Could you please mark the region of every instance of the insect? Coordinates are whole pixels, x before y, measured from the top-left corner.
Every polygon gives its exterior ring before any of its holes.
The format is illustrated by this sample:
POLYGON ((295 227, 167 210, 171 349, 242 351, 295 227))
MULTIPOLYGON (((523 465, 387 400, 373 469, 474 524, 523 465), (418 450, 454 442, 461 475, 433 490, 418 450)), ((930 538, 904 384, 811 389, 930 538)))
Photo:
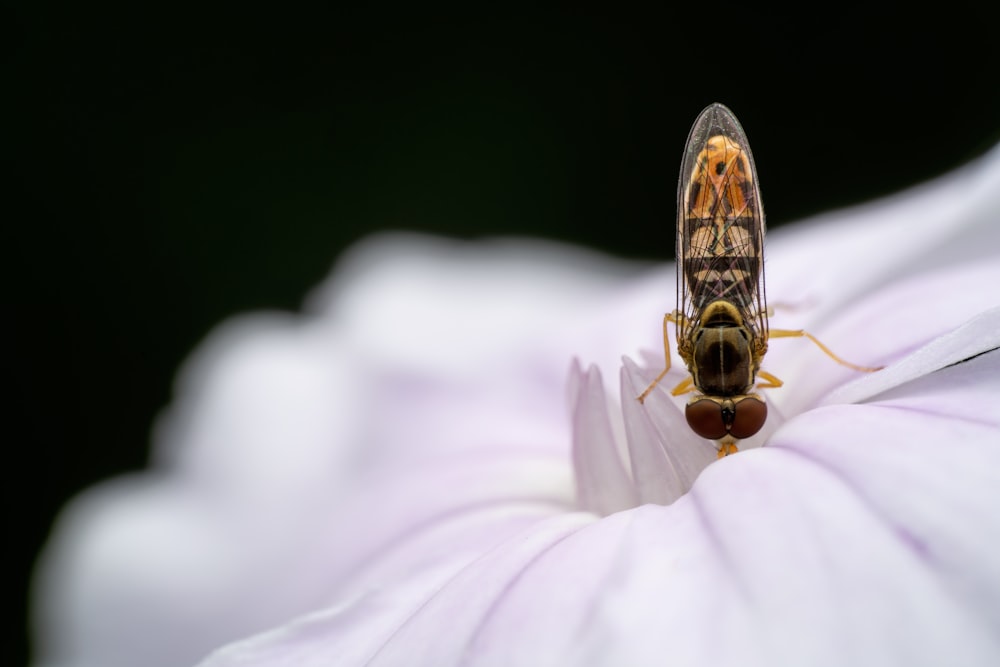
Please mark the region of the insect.
POLYGON ((836 362, 862 372, 873 372, 881 368, 859 366, 843 360, 807 331, 769 329, 763 263, 765 220, 753 158, 744 132, 734 113, 718 102, 705 108, 694 122, 685 146, 678 188, 677 243, 677 309, 663 317, 665 368, 637 399, 642 402, 671 368, 667 324, 676 325, 677 350, 690 375, 672 390, 673 395, 693 393, 686 406, 685 417, 692 430, 700 436, 717 442, 720 457, 737 452, 737 441, 753 436, 765 425, 768 407, 757 389, 781 387, 784 382, 760 368, 770 338, 805 336, 836 362))

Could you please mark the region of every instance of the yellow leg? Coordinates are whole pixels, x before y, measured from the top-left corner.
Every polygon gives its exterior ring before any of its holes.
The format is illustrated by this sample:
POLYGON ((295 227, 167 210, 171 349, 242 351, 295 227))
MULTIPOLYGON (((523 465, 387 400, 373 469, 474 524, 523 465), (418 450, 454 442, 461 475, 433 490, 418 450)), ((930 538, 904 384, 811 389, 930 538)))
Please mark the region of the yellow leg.
POLYGON ((771 374, 762 370, 758 370, 757 376, 767 381, 767 384, 763 384, 757 383, 756 388, 777 388, 783 386, 783 381, 771 374))
POLYGON ((693 385, 693 376, 689 376, 677 385, 671 392, 672 395, 677 396, 686 393, 696 391, 696 389, 693 385))
POLYGON ((668 331, 668 323, 677 323, 684 317, 675 311, 674 312, 665 314, 663 321, 663 334, 664 348, 665 368, 641 394, 636 398, 641 404, 644 400, 655 387, 669 371, 671 367, 671 358, 668 331))
POLYGON ((804 330, 793 330, 771 329, 769 333, 769 338, 796 337, 806 337, 818 346, 824 353, 835 361, 840 364, 861 372, 874 372, 882 369, 885 366, 871 367, 861 366, 849 362, 839 357, 815 337, 804 330))

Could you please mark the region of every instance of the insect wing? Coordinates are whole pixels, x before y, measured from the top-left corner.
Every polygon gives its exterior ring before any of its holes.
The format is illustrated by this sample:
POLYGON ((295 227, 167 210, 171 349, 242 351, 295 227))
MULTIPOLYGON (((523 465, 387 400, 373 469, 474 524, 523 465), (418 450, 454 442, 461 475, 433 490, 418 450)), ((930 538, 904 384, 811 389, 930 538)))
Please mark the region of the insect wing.
POLYGON ((763 264, 763 245, 765 222, 753 159, 745 134, 733 113, 722 104, 713 104, 701 112, 690 131, 683 157, 678 188, 677 244, 678 290, 677 310, 683 315, 677 336, 683 340, 699 325, 701 310, 714 300, 724 299, 737 307, 757 340, 767 342, 767 327, 763 264))

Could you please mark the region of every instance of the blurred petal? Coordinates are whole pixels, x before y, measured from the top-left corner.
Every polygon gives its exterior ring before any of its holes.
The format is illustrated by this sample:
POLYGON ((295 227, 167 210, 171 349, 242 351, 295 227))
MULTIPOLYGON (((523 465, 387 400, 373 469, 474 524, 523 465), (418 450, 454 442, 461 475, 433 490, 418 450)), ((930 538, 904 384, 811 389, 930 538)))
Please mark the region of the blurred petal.
POLYGON ((330 411, 329 405, 351 406, 354 398, 348 385, 349 361, 332 374, 322 360, 336 356, 337 343, 312 335, 309 328, 293 325, 288 317, 260 316, 242 319, 222 327, 205 344, 179 380, 181 397, 158 426, 160 474, 127 476, 86 491, 63 513, 39 562, 35 588, 35 621, 47 631, 36 652, 42 662, 55 664, 148 665, 189 663, 219 643, 272 625, 325 601, 323 562, 334 545, 315 540, 317 522, 326 521, 352 475, 351 453, 328 445, 332 441, 353 438, 352 425, 330 411))
POLYGON ((537 330, 573 323, 626 278, 625 264, 595 259, 594 254, 548 243, 455 244, 403 234, 365 242, 345 258, 328 285, 311 298, 313 316, 266 314, 238 318, 214 331, 181 370, 173 403, 158 422, 154 436, 154 473, 106 483, 84 492, 64 511, 36 568, 33 608, 37 664, 124 666, 188 665, 216 646, 266 629, 313 609, 369 579, 351 576, 362 562, 369 578, 402 578, 449 552, 468 559, 513 530, 573 507, 571 471, 566 464, 570 440, 563 392, 567 356, 550 356, 537 330))

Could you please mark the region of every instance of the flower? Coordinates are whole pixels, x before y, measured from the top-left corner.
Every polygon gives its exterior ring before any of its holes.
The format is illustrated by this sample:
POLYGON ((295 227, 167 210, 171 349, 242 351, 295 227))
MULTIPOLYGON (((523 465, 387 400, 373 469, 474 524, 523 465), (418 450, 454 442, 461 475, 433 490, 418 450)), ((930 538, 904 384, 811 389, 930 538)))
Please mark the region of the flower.
POLYGON ((40 665, 296 665, 992 664, 1000 657, 1000 149, 938 182, 859 208, 773 231, 767 241, 768 298, 779 306, 771 327, 807 328, 844 358, 887 368, 871 375, 840 367, 805 339, 773 340, 763 365, 786 385, 769 391, 765 430, 718 461, 711 443, 695 437, 668 390, 684 376, 676 357, 671 372, 642 406, 634 398, 662 368, 662 312, 671 309, 673 270, 617 261, 541 241, 457 243, 406 234, 373 239, 354 250, 310 299, 304 315, 257 314, 220 327, 186 365, 154 435, 154 470, 89 490, 64 512, 38 568, 36 610, 40 665), (625 357, 616 388, 609 373, 621 356, 642 352, 642 364, 625 357))

